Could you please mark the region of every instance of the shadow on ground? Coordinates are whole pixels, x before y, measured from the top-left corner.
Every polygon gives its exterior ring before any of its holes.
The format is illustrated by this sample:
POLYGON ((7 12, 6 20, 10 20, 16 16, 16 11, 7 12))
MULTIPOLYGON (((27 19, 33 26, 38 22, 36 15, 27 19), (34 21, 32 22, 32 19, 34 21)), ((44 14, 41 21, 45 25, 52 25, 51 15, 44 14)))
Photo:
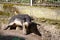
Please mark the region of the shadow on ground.
POLYGON ((40 36, 42 36, 40 32, 38 30, 37 25, 39 25, 39 26, 41 25, 34 22, 33 22, 29 25, 28 32, 27 30, 28 34, 32 33, 36 34, 40 36))
POLYGON ((24 40, 26 39, 22 37, 12 36, 6 36, 0 35, 0 40, 24 40))

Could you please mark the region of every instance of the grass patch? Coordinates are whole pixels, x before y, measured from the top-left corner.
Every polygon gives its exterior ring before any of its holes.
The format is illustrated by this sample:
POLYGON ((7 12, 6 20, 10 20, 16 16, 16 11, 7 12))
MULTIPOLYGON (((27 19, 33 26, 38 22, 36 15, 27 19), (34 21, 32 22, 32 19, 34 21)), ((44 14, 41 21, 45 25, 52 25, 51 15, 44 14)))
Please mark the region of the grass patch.
POLYGON ((0 11, 0 15, 5 16, 10 16, 10 13, 8 13, 0 11))
POLYGON ((0 20, 2 24, 3 23, 6 24, 7 22, 7 20, 3 19, 0 20))
POLYGON ((36 20, 34 21, 41 22, 51 24, 55 25, 60 24, 60 20, 56 20, 44 18, 36 18, 36 20))
POLYGON ((56 29, 60 29, 60 25, 59 24, 56 28, 55 26, 56 29))
POLYGON ((15 4, 3 4, 3 8, 5 8, 5 9, 13 6, 15 4))
POLYGON ((60 29, 60 20, 56 20, 44 18, 36 18, 35 22, 42 23, 51 24, 52 25, 56 25, 56 29, 60 29))
POLYGON ((60 9, 60 7, 52 6, 48 7, 50 6, 32 6, 35 7, 43 8, 54 9, 60 9))

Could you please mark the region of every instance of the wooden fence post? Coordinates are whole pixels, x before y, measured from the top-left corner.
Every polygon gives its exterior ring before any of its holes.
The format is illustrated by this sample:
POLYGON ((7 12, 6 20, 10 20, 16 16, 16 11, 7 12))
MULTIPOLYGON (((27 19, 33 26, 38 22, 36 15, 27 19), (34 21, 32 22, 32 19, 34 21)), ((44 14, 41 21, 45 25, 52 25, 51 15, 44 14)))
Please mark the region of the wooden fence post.
POLYGON ((32 0, 30 0, 30 6, 32 6, 32 0))

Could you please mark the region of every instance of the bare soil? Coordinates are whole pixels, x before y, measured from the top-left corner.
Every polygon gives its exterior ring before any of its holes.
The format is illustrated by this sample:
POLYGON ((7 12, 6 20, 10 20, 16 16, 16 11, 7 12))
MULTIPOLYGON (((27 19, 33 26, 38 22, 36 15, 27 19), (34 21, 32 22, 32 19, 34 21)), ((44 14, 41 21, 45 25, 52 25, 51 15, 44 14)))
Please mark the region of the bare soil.
POLYGON ((3 37, 0 37, 0 40, 3 40, 1 39, 6 40, 4 39, 8 40, 6 38, 10 39, 12 37, 21 37, 25 39, 26 40, 42 40, 41 36, 39 36, 33 33, 26 35, 23 34, 21 30, 0 30, 0 35, 3 37), (7 38, 7 36, 8 36, 8 37, 7 38))

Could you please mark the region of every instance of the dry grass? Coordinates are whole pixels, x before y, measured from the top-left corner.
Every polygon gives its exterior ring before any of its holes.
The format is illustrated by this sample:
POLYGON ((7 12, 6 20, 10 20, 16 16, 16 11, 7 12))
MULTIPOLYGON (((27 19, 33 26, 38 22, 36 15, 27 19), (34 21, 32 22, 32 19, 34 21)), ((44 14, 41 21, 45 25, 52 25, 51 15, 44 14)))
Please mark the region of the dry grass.
POLYGON ((52 25, 56 25, 56 29, 60 29, 60 20, 55 20, 51 19, 41 18, 37 18, 33 21, 35 22, 42 23, 44 23, 52 25))
MULTIPOLYGON (((50 11, 48 11, 49 13, 47 13, 49 17, 49 15, 54 14, 54 12, 53 13, 52 12, 50 13, 51 10, 50 9, 60 9, 60 7, 42 7, 42 6, 32 6, 32 7, 29 6, 22 6, 24 9, 21 8, 20 12, 21 11, 21 13, 28 13, 29 14, 29 13, 34 13, 32 14, 33 15, 35 14, 36 17, 38 15, 38 17, 40 17, 41 15, 39 13, 40 13, 40 9, 39 8, 49 8, 50 11), (31 11, 30 8, 34 8, 32 9, 32 12, 31 11), (36 9, 35 8, 38 8, 38 10, 36 9), (35 12, 36 11, 36 12, 35 12)), ((52 25, 57 25, 57 28, 60 28, 60 20, 47 19, 47 18, 38 18, 35 21, 37 21, 37 22, 44 22, 49 24, 52 24, 52 25)), ((3 4, 3 7, 4 9, 9 8, 15 5, 15 4, 3 4)), ((7 16, 11 15, 9 13, 5 13, 5 12, 0 12, 0 15, 6 15, 7 16)), ((16 4, 16 5, 21 6, 21 4, 16 4)), ((45 14, 41 16, 44 16, 45 14)), ((2 21, 4 21, 3 19, 2 21)), ((48 10, 48 9, 47 9, 48 10)), ((45 11, 45 10, 44 10, 45 11)), ((46 17, 46 16, 45 16, 46 17)))
POLYGON ((6 9, 8 7, 12 7, 14 5, 12 4, 3 4, 3 8, 6 9))
POLYGON ((3 16, 8 16, 9 18, 10 14, 11 13, 8 13, 0 11, 0 15, 3 16))

